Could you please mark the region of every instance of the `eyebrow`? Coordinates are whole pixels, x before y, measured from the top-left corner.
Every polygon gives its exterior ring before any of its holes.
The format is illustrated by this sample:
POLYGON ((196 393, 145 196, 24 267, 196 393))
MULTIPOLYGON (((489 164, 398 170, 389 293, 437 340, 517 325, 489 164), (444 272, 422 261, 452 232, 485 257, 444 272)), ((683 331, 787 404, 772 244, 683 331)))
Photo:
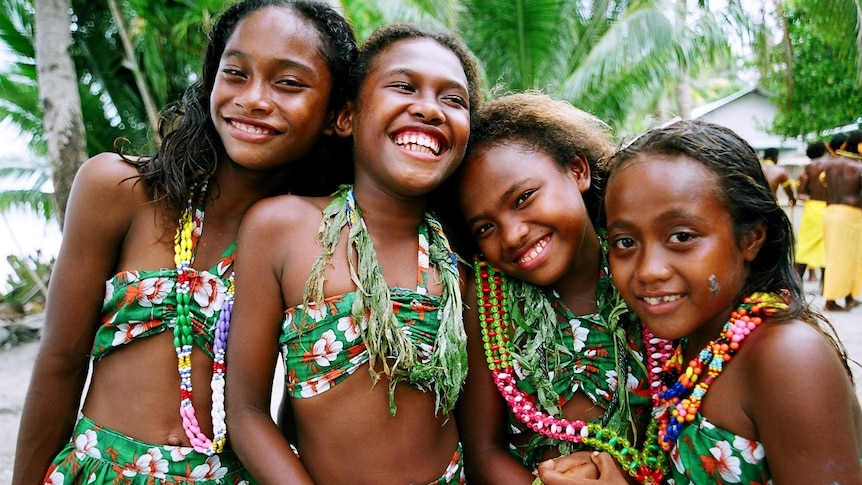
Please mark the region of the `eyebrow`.
MULTIPOLYGON (((524 185, 525 181, 517 181, 512 183, 506 191, 504 191, 499 200, 509 199, 512 195, 512 194, 520 190, 522 185, 524 185)), ((485 214, 480 214, 466 220, 467 224, 469 227, 478 220, 482 218, 486 217, 485 214)))
MULTIPOLYGON (((277 61, 278 66, 282 68, 295 68, 310 73, 315 72, 315 69, 308 65, 297 61, 293 59, 283 58, 279 58, 277 61)), ((222 58, 235 57, 245 60, 250 59, 250 55, 240 50, 233 49, 229 49, 224 51, 222 58)))
MULTIPOLYGON (((404 75, 408 77, 415 77, 421 75, 417 71, 407 68, 402 68, 396 67, 385 73, 388 75, 399 74, 404 75)), ((469 93, 468 87, 459 81, 451 79, 445 78, 439 78, 443 79, 447 88, 456 88, 464 90, 465 93, 469 93)))
MULTIPOLYGON (((700 221, 709 222, 705 218, 695 215, 688 211, 681 209, 674 209, 663 213, 658 217, 659 222, 671 221, 676 219, 680 219, 684 218, 693 219, 700 221)), ((606 226, 608 230, 627 227, 632 225, 633 223, 627 220, 620 220, 606 226)))

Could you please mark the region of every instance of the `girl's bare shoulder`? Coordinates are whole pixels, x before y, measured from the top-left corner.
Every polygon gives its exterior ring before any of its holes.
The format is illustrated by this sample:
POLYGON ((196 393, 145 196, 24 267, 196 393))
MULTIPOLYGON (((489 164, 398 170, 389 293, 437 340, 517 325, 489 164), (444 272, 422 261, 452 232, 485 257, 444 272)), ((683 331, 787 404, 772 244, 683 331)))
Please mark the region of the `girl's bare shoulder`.
POLYGON ((308 197, 292 195, 281 195, 260 200, 251 207, 244 217, 243 224, 249 226, 271 225, 273 224, 302 227, 313 223, 315 231, 322 217, 322 211, 332 198, 326 197, 308 197))
POLYGON ((743 357, 753 389, 767 389, 775 385, 786 386, 803 385, 807 388, 836 385, 847 379, 847 373, 841 356, 833 343, 822 331, 810 323, 797 319, 779 321, 767 321, 749 335, 743 342, 739 357, 743 357))

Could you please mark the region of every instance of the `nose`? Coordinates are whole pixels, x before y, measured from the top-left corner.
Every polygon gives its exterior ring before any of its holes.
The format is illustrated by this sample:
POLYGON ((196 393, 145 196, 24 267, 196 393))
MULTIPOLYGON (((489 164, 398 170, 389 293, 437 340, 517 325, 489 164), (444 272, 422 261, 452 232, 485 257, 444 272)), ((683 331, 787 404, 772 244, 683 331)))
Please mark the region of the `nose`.
POLYGON ((235 96, 234 101, 236 105, 241 107, 248 111, 270 111, 273 106, 271 91, 269 84, 263 80, 250 79, 242 88, 239 93, 235 96))
POLYGON ((410 115, 420 119, 426 123, 437 125, 446 122, 445 114, 440 105, 435 95, 429 94, 422 95, 412 103, 408 109, 410 115))
POLYGON ((528 225, 518 220, 505 223, 500 229, 502 242, 506 249, 516 249, 520 247, 526 239, 529 233, 529 229, 528 225))
POLYGON ((641 254, 637 261, 636 276, 642 283, 649 284, 664 281, 670 278, 673 271, 668 256, 662 248, 655 245, 646 245, 641 252, 641 254))

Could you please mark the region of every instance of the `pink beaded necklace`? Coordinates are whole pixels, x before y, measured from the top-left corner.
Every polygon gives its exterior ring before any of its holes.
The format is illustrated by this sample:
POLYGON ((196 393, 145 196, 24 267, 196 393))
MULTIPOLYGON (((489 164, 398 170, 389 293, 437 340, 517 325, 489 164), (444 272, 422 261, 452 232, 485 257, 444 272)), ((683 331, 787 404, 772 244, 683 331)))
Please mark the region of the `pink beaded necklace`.
POLYGON ((194 230, 203 222, 194 218, 194 209, 190 200, 187 208, 181 217, 175 238, 175 262, 177 269, 177 283, 175 287, 177 301, 176 318, 174 326, 174 343, 177 356, 181 398, 180 409, 184 430, 195 451, 210 456, 223 450, 226 440, 226 429, 224 404, 225 350, 233 305, 234 281, 233 273, 229 277, 229 282, 215 329, 213 349, 212 402, 211 412, 214 435, 212 440, 202 433, 196 417, 192 399, 191 356, 193 344, 192 340, 193 328, 190 308, 191 284, 193 277, 191 266, 195 246, 194 230))
MULTIPOLYGON (((480 260, 475 263, 477 285, 479 318, 482 328, 482 337, 488 364, 497 387, 517 420, 536 433, 558 440, 584 444, 596 450, 608 452, 641 484, 660 484, 667 473, 667 461, 665 455, 657 444, 657 421, 651 421, 642 451, 633 447, 625 437, 596 423, 586 423, 581 420, 571 421, 563 417, 558 418, 541 411, 537 405, 535 397, 518 389, 509 348, 509 331, 506 316, 506 279, 486 262, 480 260)), ((649 368, 659 369, 668 358, 668 351, 671 347, 665 340, 656 338, 644 327, 644 342, 647 347, 649 368)))

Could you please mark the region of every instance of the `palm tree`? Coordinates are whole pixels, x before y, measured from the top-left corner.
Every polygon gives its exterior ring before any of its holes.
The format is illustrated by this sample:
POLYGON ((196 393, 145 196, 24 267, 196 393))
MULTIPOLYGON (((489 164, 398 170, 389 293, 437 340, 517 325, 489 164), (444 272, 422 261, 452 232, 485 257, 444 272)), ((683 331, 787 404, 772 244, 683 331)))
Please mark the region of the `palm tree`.
MULTIPOLYGON (((78 91, 86 136, 86 156, 114 149, 115 140, 126 139, 125 148, 147 152, 154 148, 158 110, 177 98, 196 78, 214 12, 221 10, 226 0, 198 0, 194 9, 188 3, 165 0, 128 0, 119 4, 113 0, 108 3, 85 0, 72 0, 73 42, 71 52, 77 73, 78 91)), ((35 17, 34 0, 7 0, 0 8, 0 39, 12 52, 13 60, 0 74, 0 88, 4 93, 0 106, 0 120, 7 120, 29 135, 34 153, 47 157, 47 146, 37 80, 34 27, 35 17)), ((69 186, 57 184, 61 203, 54 206, 61 215, 69 186)), ((69 173, 73 176, 79 159, 69 173)), ((68 31, 68 27, 48 30, 68 31)), ((23 197, 23 192, 13 193, 23 197)))
MULTIPOLYGON (((377 22, 408 21, 458 30, 483 65, 488 86, 494 92, 540 90, 566 100, 605 119, 618 128, 633 126, 629 131, 640 130, 640 123, 667 93, 681 82, 685 73, 697 73, 709 66, 728 62, 730 55, 727 38, 719 20, 709 15, 687 16, 684 22, 676 22, 664 12, 677 4, 659 0, 638 2, 603 0, 588 2, 569 0, 424 0, 400 1, 342 0, 341 5, 349 19, 373 19, 377 22)), ((360 36, 367 35, 367 30, 361 29, 360 36)))

